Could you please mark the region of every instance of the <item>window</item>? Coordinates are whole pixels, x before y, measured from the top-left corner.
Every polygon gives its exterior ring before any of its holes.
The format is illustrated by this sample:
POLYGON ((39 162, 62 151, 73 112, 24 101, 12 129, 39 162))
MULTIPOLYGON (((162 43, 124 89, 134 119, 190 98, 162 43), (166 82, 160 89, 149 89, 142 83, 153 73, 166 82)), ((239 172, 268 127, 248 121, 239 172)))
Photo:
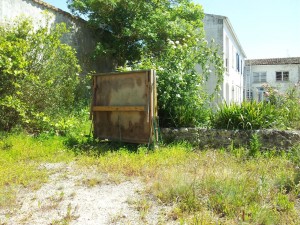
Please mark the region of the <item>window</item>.
POLYGON ((253 83, 256 83, 267 82, 266 76, 266 72, 253 72, 253 83))
POLYGON ((243 74, 243 61, 241 59, 241 74, 243 74))
POLYGON ((236 53, 236 69, 238 72, 240 68, 239 67, 239 55, 240 54, 236 53))
POLYGON ((229 64, 228 66, 229 62, 229 61, 227 57, 225 62, 226 72, 229 72, 229 64))
POLYGON ((226 56, 225 63, 227 73, 229 70, 229 39, 226 35, 226 54, 225 52, 226 56))
POLYGON ((234 50, 234 46, 232 46, 232 58, 231 56, 232 60, 232 68, 234 68, 234 59, 235 59, 234 55, 235 51, 234 50))
POLYGON ((264 92, 265 94, 264 88, 260 87, 258 87, 257 90, 258 94, 257 92, 258 96, 257 97, 259 98, 257 99, 259 102, 264 101, 264 92))
POLYGON ((246 99, 249 100, 253 100, 253 94, 252 90, 247 89, 246 94, 246 99))
POLYGON ((276 72, 276 81, 289 81, 289 72, 287 71, 279 71, 281 72, 276 72))

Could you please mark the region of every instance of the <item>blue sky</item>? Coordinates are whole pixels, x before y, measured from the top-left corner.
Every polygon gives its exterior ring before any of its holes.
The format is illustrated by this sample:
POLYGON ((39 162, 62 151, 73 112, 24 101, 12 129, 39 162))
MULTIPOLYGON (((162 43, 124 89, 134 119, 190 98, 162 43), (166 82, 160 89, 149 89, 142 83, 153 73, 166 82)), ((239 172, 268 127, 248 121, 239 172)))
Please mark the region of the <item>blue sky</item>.
MULTIPOLYGON (((194 2, 201 4, 206 13, 222 15, 228 17, 236 33, 241 44, 249 59, 260 58, 291 57, 300 57, 300 0, 243 0, 239 1, 235 0, 194 0, 194 2)), ((50 4, 67 11, 67 5, 65 0, 43 0, 50 4)))

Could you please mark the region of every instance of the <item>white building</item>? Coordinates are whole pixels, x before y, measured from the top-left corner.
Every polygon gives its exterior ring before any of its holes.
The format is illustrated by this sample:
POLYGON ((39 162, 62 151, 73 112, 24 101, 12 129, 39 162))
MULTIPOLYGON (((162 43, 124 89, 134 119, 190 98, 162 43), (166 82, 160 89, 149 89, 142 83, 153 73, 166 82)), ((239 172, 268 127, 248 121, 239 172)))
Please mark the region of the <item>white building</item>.
MULTIPOLYGON (((212 38, 219 47, 220 53, 223 57, 225 71, 223 77, 223 81, 221 85, 221 89, 219 98, 217 100, 218 103, 224 102, 229 103, 233 102, 240 103, 243 101, 243 73, 246 55, 240 43, 228 18, 224 16, 208 14, 205 14, 204 23, 204 27, 206 35, 206 39, 210 42, 212 38)), ((207 88, 209 93, 213 93, 216 87, 217 79, 215 75, 212 75, 209 79, 207 83, 207 88)))
POLYGON ((282 58, 260 59, 246 60, 245 69, 245 78, 244 82, 245 86, 244 93, 244 98, 247 100, 254 100, 261 101, 265 99, 263 84, 267 84, 272 87, 276 89, 281 93, 283 93, 290 87, 294 85, 300 81, 300 57, 292 57, 288 58, 282 58))

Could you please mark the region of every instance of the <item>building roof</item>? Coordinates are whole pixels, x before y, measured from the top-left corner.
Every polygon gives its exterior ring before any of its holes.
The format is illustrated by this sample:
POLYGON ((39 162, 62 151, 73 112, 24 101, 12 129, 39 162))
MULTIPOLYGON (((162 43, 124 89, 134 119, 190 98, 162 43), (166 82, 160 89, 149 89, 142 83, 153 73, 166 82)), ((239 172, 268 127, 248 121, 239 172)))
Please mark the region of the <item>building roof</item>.
POLYGON ((85 20, 77 16, 72 15, 72 14, 61 9, 47 3, 41 0, 31 0, 32 2, 37 4, 47 9, 57 12, 66 16, 72 19, 77 20, 84 22, 86 22, 85 20))
POLYGON ((300 57, 289 57, 285 58, 274 58, 260 59, 256 59, 246 60, 245 63, 247 66, 252 65, 274 65, 291 64, 300 64, 300 57))
MULTIPOLYGON (((54 6, 47 3, 41 0, 30 0, 33 2, 41 6, 51 10, 55 11, 64 15, 72 19, 81 21, 82 22, 86 22, 85 20, 77 16, 72 15, 72 14, 54 6)), ((233 28, 228 18, 228 17, 220 15, 210 14, 205 14, 205 16, 211 16, 219 18, 225 21, 228 26, 231 33, 232 33, 235 40, 237 44, 240 49, 242 54, 246 57, 246 55, 241 45, 233 28)))
POLYGON ((236 34, 230 21, 228 17, 220 15, 212 14, 206 14, 205 12, 205 16, 209 16, 218 18, 223 20, 227 24, 230 31, 237 44, 240 49, 241 52, 244 56, 246 59, 246 54, 239 41, 236 34))

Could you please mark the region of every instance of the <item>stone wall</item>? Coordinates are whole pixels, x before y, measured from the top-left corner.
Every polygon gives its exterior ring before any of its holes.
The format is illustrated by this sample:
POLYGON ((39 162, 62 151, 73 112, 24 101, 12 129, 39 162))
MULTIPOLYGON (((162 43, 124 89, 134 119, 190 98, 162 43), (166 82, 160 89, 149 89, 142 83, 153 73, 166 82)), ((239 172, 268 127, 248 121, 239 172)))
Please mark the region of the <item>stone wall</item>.
POLYGON ((63 22, 66 24, 70 31, 70 33, 64 36, 62 40, 65 43, 70 45, 75 48, 77 53, 77 57, 81 66, 83 70, 83 75, 91 71, 104 72, 108 72, 112 70, 112 66, 110 60, 103 58, 99 58, 94 61, 91 57, 95 48, 99 35, 104 35, 100 33, 96 33, 91 29, 90 29, 86 21, 78 17, 74 16, 69 13, 48 4, 42 1, 38 0, 0 0, 0 23, 3 24, 8 23, 21 16, 24 17, 30 17, 34 22, 34 24, 45 24, 46 17, 44 15, 46 11, 52 15, 51 17, 50 24, 52 25, 63 22))
POLYGON ((193 128, 182 128, 178 129, 163 128, 161 131, 162 137, 165 142, 182 141, 187 141, 201 148, 207 148, 205 147, 216 148, 227 147, 232 144, 236 147, 243 146, 249 146, 250 141, 255 133, 258 136, 262 145, 262 149, 269 149, 286 150, 291 148, 295 145, 300 143, 300 131, 295 131, 269 130, 219 130, 215 129, 193 128))

